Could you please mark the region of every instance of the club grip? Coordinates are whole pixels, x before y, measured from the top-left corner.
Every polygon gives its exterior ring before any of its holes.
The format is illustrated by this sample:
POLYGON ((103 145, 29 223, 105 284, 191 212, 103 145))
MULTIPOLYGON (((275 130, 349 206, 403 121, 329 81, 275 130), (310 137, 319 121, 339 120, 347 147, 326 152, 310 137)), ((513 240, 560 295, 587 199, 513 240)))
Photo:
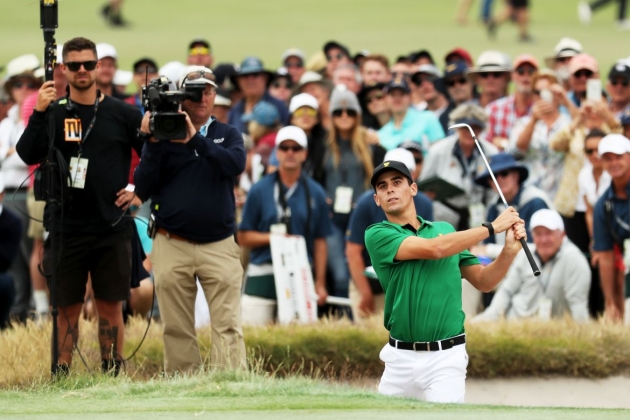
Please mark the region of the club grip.
POLYGON ((522 247, 526 254, 528 260, 535 276, 539 276, 541 273, 539 268, 536 263, 526 242, 524 238, 521 238, 520 241, 522 247))

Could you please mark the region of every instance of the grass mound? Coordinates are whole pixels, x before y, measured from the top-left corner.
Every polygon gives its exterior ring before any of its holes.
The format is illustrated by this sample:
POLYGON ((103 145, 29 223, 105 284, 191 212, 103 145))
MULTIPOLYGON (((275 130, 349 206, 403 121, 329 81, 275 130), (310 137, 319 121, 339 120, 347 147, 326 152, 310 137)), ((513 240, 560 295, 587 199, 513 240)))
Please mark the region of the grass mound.
MULTIPOLYGON (((467 376, 481 378, 518 376, 558 375, 595 378, 630 372, 630 328, 604 323, 576 324, 568 320, 550 322, 523 321, 517 322, 482 323, 467 326, 467 348, 470 358, 467 376)), ((244 329, 250 367, 257 372, 267 372, 279 377, 300 375, 318 378, 332 378, 346 380, 379 377, 384 366, 377 356, 387 341, 387 333, 382 326, 382 319, 376 318, 363 325, 354 325, 346 321, 325 321, 312 325, 271 326, 244 329)), ((39 327, 31 323, 0 334, 0 357, 3 367, 0 371, 0 388, 27 387, 48 382, 50 367, 50 326, 39 327)), ((126 363, 126 374, 130 380, 145 381, 162 375, 163 349, 160 324, 151 324, 145 340, 134 358, 126 363)), ((97 329, 94 323, 81 322, 79 347, 80 355, 76 352, 72 370, 79 377, 87 377, 100 370, 100 356, 97 340, 97 329)), ((134 319, 126 329, 125 355, 129 355, 138 345, 146 329, 146 321, 134 319)), ((210 328, 205 328, 198 331, 202 355, 207 361, 210 356, 210 328)))

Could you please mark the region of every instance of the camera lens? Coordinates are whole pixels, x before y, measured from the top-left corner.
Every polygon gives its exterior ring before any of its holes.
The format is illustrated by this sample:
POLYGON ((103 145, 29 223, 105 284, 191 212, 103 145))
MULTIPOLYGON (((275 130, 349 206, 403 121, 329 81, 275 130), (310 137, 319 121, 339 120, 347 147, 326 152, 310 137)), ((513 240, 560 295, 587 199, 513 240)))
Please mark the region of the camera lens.
POLYGON ((185 116, 181 114, 167 113, 163 114, 159 114, 155 115, 153 130, 155 136, 158 140, 162 139, 166 140, 177 139, 184 139, 186 135, 186 125, 185 116))

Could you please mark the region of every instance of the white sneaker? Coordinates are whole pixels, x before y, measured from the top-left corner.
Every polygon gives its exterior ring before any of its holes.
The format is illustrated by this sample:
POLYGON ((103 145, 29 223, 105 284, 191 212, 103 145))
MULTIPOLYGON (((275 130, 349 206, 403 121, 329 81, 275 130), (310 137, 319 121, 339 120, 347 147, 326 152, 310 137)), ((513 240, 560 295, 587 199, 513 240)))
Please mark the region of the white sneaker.
POLYGON ((583 1, 578 4, 578 17, 581 23, 585 25, 589 24, 591 22, 592 12, 590 6, 585 2, 583 1))
POLYGON ((630 30, 630 20, 626 19, 625 19, 617 22, 617 26, 618 30, 630 30))

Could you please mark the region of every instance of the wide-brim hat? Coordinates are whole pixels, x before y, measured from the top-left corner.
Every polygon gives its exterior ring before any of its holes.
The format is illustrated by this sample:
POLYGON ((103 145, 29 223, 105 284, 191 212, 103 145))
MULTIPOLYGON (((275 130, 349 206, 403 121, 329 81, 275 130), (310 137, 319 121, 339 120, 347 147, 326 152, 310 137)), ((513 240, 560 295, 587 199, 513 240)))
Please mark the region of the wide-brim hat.
POLYGON ((553 68, 557 59, 560 58, 572 57, 578 54, 583 52, 583 48, 581 43, 573 39, 564 36, 554 48, 554 55, 545 57, 545 63, 549 68, 553 68))
POLYGON ((511 65, 507 56, 503 53, 496 51, 486 51, 481 54, 477 60, 477 66, 468 69, 467 74, 470 76, 475 76, 479 73, 490 72, 500 72, 511 73, 511 65))
MULTIPOLYGON (((495 176, 496 178, 496 173, 508 170, 517 170, 520 176, 519 180, 519 184, 521 184, 529 177, 529 172, 526 167, 515 160, 514 156, 508 153, 501 153, 490 157, 489 162, 490 168, 495 176)), ((490 173, 487 168, 482 173, 475 178, 474 182, 478 185, 484 187, 489 187, 488 180, 491 178, 490 173)))
POLYGON ((238 69, 236 74, 230 77, 235 87, 238 88, 237 81, 239 77, 252 74, 264 74, 268 76, 267 85, 269 85, 273 76, 273 72, 265 68, 262 61, 256 57, 251 56, 245 58, 238 69))

